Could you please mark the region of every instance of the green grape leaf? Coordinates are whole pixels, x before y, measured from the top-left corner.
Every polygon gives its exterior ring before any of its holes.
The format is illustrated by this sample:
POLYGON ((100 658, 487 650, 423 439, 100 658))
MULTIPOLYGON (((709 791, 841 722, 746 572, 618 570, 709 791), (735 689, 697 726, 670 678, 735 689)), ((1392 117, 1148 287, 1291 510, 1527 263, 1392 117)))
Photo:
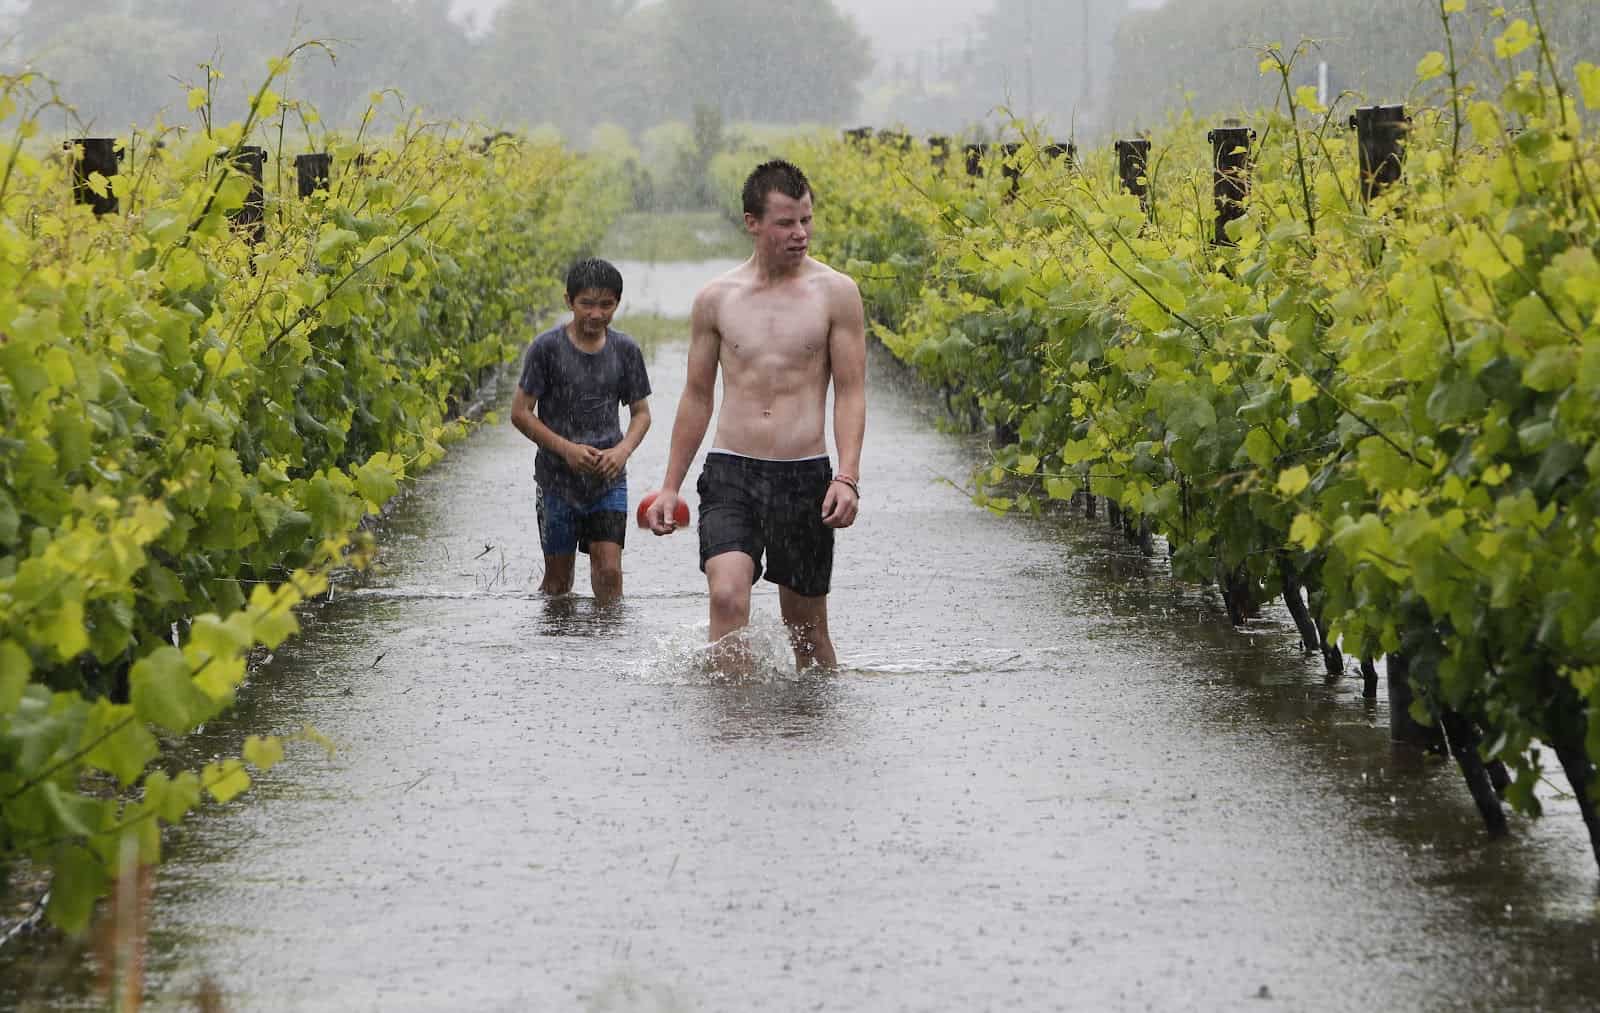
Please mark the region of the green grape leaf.
POLYGON ((20 526, 21 520, 12 496, 4 489, 0 489, 0 550, 15 543, 20 526))
POLYGON ((1277 489, 1286 496, 1294 497, 1304 490, 1311 483, 1307 467, 1297 465, 1280 471, 1277 481, 1277 489))
POLYGON ((1277 459, 1277 449, 1268 433, 1259 426, 1250 430, 1245 439, 1242 447, 1250 462, 1263 469, 1270 468, 1277 459))
POLYGON ((57 657, 64 661, 70 660, 89 648, 90 644, 85 624, 84 604, 81 598, 69 597, 62 602, 51 617, 39 627, 39 634, 53 649, 57 657))
POLYGON ((298 623, 288 603, 292 600, 284 595, 293 595, 292 589, 284 588, 279 594, 269 590, 265 585, 257 585, 250 595, 251 615, 254 622, 254 636, 270 649, 274 649, 286 639, 298 631, 298 623))
POLYGON ((193 771, 183 771, 175 778, 169 777, 166 773, 157 771, 148 775, 144 782, 145 800, 155 807, 162 821, 170 825, 178 824, 199 804, 201 797, 200 777, 193 771))
POLYGON ((111 703, 107 698, 100 698, 92 705, 83 734, 83 742, 94 745, 84 756, 84 763, 113 774, 123 786, 133 783, 159 752, 159 745, 155 737, 139 719, 131 705, 111 703))
POLYGON ((1576 64, 1575 71, 1584 103, 1591 112, 1600 110, 1600 66, 1585 61, 1576 64))
POLYGON ((1059 477, 1051 476, 1044 479, 1044 487, 1047 495, 1054 500, 1069 500, 1075 495, 1079 488, 1075 482, 1059 477))
POLYGON ((40 786, 39 790, 48 810, 61 831, 74 836, 89 838, 97 834, 111 823, 114 801, 85 796, 48 781, 40 786))
POLYGON ((178 734, 187 733, 212 713, 214 706, 210 698, 195 686, 188 663, 178 648, 162 647, 135 663, 129 673, 132 703, 140 718, 178 734))
POLYGON ((252 781, 239 759, 229 759, 225 761, 209 763, 203 769, 200 776, 201 781, 211 796, 220 803, 227 803, 248 789, 252 781))
POLYGON ((69 935, 79 935, 87 929, 97 901, 107 888, 110 878, 99 858, 87 848, 79 845, 68 845, 58 850, 53 863, 54 873, 46 912, 50 922, 69 935))
POLYGON ((1539 350, 1524 368, 1523 379, 1527 386, 1534 390, 1544 392, 1559 390, 1570 386, 1576 373, 1578 362, 1578 350, 1565 346, 1551 346, 1539 350))
POLYGON ((25 648, 14 640, 0 640, 0 719, 14 712, 20 704, 32 672, 32 661, 25 648))
POLYGON ((244 759, 259 770, 268 771, 284 759, 284 749, 282 740, 275 736, 260 736, 252 735, 246 739, 242 752, 244 759))

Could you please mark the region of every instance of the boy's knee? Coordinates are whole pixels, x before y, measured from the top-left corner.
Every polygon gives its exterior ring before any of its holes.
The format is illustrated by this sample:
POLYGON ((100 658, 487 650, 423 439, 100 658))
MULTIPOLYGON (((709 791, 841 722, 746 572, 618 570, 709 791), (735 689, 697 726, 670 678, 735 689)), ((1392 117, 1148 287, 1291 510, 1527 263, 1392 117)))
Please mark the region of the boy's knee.
POLYGON ((748 589, 728 583, 713 586, 709 589, 711 608, 719 614, 726 616, 741 615, 747 611, 749 599, 748 589))
POLYGON ((593 580, 597 587, 614 588, 621 587, 623 572, 620 564, 610 563, 597 566, 593 569, 593 580))

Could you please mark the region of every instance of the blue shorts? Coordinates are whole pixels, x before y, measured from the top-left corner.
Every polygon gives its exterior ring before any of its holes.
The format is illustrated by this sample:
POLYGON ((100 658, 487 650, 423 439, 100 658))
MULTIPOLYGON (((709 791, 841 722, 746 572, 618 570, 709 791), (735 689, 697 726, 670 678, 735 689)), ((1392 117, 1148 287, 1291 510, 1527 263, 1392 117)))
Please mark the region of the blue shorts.
POLYGON ((537 496, 537 514, 541 543, 546 556, 568 556, 580 550, 588 554, 591 542, 614 542, 620 547, 624 544, 627 525, 628 499, 627 485, 625 479, 588 505, 576 506, 557 493, 540 489, 537 496))

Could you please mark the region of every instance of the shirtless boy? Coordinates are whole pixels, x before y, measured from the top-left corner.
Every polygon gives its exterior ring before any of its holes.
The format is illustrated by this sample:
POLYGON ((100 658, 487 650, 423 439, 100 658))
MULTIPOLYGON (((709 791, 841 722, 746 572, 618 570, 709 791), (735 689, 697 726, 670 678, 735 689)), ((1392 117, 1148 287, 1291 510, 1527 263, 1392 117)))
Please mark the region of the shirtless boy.
POLYGON ((865 322, 861 296, 853 280, 809 257, 813 198, 806 176, 792 164, 777 159, 756 167, 743 189, 744 224, 753 241, 753 254, 744 264, 706 284, 693 303, 687 377, 674 420, 665 479, 647 518, 657 536, 675 531, 673 514, 687 471, 708 430, 719 368, 724 386, 716 433, 698 480, 700 557, 710 596, 710 641, 748 625, 752 584, 762 576, 779 585, 780 608, 799 666, 838 664, 826 621, 836 529, 853 525, 858 512, 860 463, 865 424, 865 322), (830 465, 824 432, 829 382, 834 396, 833 425, 839 468, 830 465))

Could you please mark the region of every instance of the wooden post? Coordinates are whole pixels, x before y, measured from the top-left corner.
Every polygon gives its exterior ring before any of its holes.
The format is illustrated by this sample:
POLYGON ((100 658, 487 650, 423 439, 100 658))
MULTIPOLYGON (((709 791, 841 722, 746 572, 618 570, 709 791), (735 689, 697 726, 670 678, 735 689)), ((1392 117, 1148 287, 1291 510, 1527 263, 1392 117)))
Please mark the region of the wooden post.
POLYGON ((1364 700, 1375 700, 1377 695, 1377 688, 1379 681, 1379 676, 1372 658, 1364 656, 1360 659, 1360 668, 1363 678, 1363 690, 1362 695, 1364 700))
POLYGON ((1244 201, 1249 192, 1251 145, 1256 136, 1255 131, 1245 126, 1227 125, 1208 132, 1208 140, 1212 148, 1214 175, 1214 199, 1216 215, 1213 245, 1233 245, 1224 231, 1227 223, 1244 215, 1244 201))
POLYGON ((1114 147, 1118 161, 1118 171, 1122 189, 1139 197, 1142 209, 1149 211, 1149 184, 1147 172, 1151 141, 1143 138, 1116 140, 1114 147))
POLYGON ((1348 123, 1357 131, 1362 199, 1365 204, 1402 177, 1405 150, 1405 137, 1411 126, 1403 105, 1375 105, 1358 108, 1348 123))
POLYGON ((331 173, 332 155, 325 153, 298 154, 294 161, 297 177, 298 193, 301 198, 310 197, 316 190, 328 190, 331 173))
POLYGON ((95 193, 89 185, 89 176, 97 172, 108 179, 118 175, 122 152, 116 145, 115 138, 83 137, 69 141, 67 145, 73 154, 73 194, 76 203, 90 205, 97 216, 116 212, 120 206, 117 196, 109 190, 103 197, 95 193))

